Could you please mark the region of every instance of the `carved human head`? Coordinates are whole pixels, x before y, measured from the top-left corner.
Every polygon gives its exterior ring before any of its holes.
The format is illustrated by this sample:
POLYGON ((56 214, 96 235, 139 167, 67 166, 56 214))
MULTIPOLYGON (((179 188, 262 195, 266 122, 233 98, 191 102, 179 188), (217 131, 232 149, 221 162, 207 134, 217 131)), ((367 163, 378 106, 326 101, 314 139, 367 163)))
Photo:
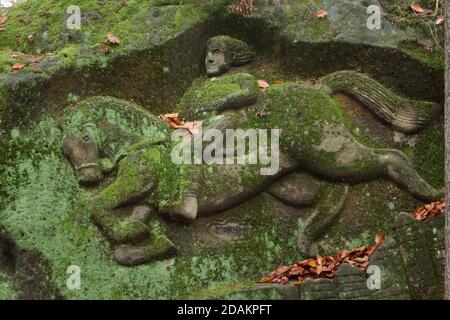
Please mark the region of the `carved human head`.
POLYGON ((249 63, 255 58, 255 53, 245 42, 225 35, 211 37, 207 43, 207 51, 205 61, 205 66, 208 77, 218 76, 228 71, 231 67, 244 65, 249 63))

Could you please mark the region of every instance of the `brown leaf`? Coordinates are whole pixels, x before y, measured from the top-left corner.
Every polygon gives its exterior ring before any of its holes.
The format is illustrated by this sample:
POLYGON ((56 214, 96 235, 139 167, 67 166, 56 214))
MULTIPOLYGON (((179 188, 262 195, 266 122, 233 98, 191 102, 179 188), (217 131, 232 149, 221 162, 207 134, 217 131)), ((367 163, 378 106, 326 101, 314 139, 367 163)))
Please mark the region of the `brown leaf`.
POLYGON ((35 39, 34 35, 28 35, 27 37, 27 41, 29 44, 33 44, 35 40, 35 39))
POLYGON ((100 49, 99 49, 101 53, 105 54, 109 53, 109 47, 105 44, 101 44, 100 49))
POLYGON ((170 113, 172 114, 159 115, 160 119, 168 123, 172 128, 177 129, 185 129, 190 133, 193 135, 197 133, 198 131, 198 124, 195 122, 185 122, 180 119, 179 118, 179 114, 177 113, 170 113))
POLYGON ((254 7, 253 0, 235 0, 234 9, 235 12, 240 14, 243 15, 251 15, 253 11, 254 7))
POLYGON ((338 253, 334 256, 318 256, 314 259, 312 258, 295 263, 289 266, 280 267, 275 271, 260 280, 259 283, 271 283, 286 284, 291 280, 296 280, 295 286, 301 285, 306 279, 333 278, 336 276, 337 271, 341 264, 345 263, 353 265, 363 270, 367 268, 369 259, 371 255, 384 240, 382 235, 379 231, 375 239, 375 244, 368 248, 366 247, 362 247, 351 250, 344 250, 338 253))
POLYGON ((375 241, 376 244, 381 244, 384 240, 383 236, 381 232, 382 231, 379 231, 376 236, 375 241))
POLYGON ((423 221, 427 219, 435 217, 443 213, 445 209, 445 199, 427 204, 421 207, 420 207, 413 212, 410 214, 419 221, 423 221))
POLYGON ((414 12, 419 13, 424 13, 425 11, 421 6, 420 4, 416 3, 412 3, 411 5, 410 3, 410 7, 414 12))
POLYGON ((311 259, 309 259, 307 263, 307 265, 314 268, 315 267, 317 267, 317 262, 315 260, 311 259))
POLYGON ((266 81, 262 80, 258 80, 258 84, 261 91, 262 92, 266 91, 269 86, 269 85, 266 81))
POLYGON ((44 59, 44 57, 42 56, 30 56, 28 60, 28 64, 31 68, 36 69, 38 68, 40 64, 44 59))
POLYGON ((23 69, 25 66, 24 64, 16 63, 12 66, 12 71, 16 71, 17 72, 23 69))
POLYGON ((107 35, 107 41, 112 44, 120 44, 120 39, 116 36, 110 33, 110 34, 107 35))
POLYGON ((1 16, 0 19, 0 26, 5 24, 8 20, 8 16, 1 16))
POLYGON ((314 13, 314 16, 317 18, 325 18, 328 14, 328 12, 322 9, 319 10, 314 13))

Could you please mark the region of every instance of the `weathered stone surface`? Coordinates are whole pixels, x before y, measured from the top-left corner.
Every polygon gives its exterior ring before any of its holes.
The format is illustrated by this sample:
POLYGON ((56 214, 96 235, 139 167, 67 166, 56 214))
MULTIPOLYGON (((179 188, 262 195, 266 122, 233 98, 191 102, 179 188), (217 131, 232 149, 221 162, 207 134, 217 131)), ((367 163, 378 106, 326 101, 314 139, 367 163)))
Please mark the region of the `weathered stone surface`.
POLYGON ((417 221, 408 214, 401 213, 397 218, 392 230, 387 239, 370 258, 368 265, 379 269, 381 278, 380 288, 369 289, 367 281, 374 273, 369 274, 349 265, 344 264, 339 268, 336 278, 332 280, 307 280, 300 287, 300 293, 301 299, 441 299, 443 295, 443 272, 444 262, 442 254, 444 248, 443 227, 444 219, 443 215, 421 223, 417 221))
MULTIPOLYGON (((366 28, 367 4, 363 1, 324 1, 320 4, 329 13, 327 19, 317 20, 307 2, 292 0, 257 0, 254 15, 242 16, 232 13, 226 1, 214 1, 213 8, 198 8, 189 1, 165 0, 150 2, 132 2, 117 11, 135 24, 116 29, 109 15, 102 13, 102 19, 84 19, 83 34, 52 28, 48 37, 41 19, 45 19, 45 12, 27 12, 19 26, 26 35, 30 27, 37 26, 36 46, 31 49, 12 33, 8 23, 1 36, 14 45, 0 54, 0 69, 8 60, 12 49, 23 49, 29 53, 53 51, 36 72, 27 67, 21 73, 0 75, 0 102, 2 135, 0 177, 0 228, 11 234, 14 244, 8 244, 6 252, 14 252, 12 260, 17 267, 3 275, 0 269, 0 295, 34 298, 53 297, 87 299, 120 298, 182 298, 219 296, 252 283, 279 265, 304 258, 296 247, 297 221, 308 210, 293 208, 283 216, 275 214, 279 201, 263 192, 263 188, 247 188, 261 179, 249 170, 223 172, 214 168, 205 175, 199 206, 200 219, 190 226, 174 225, 162 220, 160 224, 137 224, 150 232, 149 240, 164 245, 149 247, 142 243, 120 247, 114 256, 114 245, 108 244, 91 221, 89 201, 114 183, 115 177, 132 178, 108 195, 118 196, 108 210, 108 218, 129 217, 134 205, 151 193, 150 183, 134 189, 144 175, 150 175, 149 167, 140 166, 125 174, 116 174, 117 165, 132 144, 153 135, 145 113, 134 109, 134 103, 117 103, 117 99, 102 98, 124 112, 109 111, 99 117, 100 128, 112 129, 100 143, 101 152, 84 164, 97 164, 103 178, 99 187, 81 188, 68 161, 61 156, 63 135, 60 111, 69 112, 65 107, 90 96, 113 96, 135 102, 156 113, 170 113, 185 91, 203 72, 202 62, 207 39, 218 34, 227 34, 246 41, 259 54, 254 65, 239 67, 238 72, 252 74, 252 83, 263 78, 271 84, 267 93, 261 95, 254 85, 253 95, 271 96, 246 114, 262 113, 268 121, 273 110, 265 110, 265 102, 280 103, 277 125, 289 129, 286 134, 301 133, 307 141, 295 151, 289 143, 299 142, 296 135, 286 142, 286 149, 301 154, 313 139, 318 139, 312 152, 342 151, 351 141, 328 125, 324 137, 315 135, 316 117, 329 122, 341 117, 346 130, 370 152, 391 147, 404 151, 409 162, 438 189, 442 160, 435 161, 442 130, 426 128, 412 137, 396 141, 375 139, 339 111, 327 120, 329 109, 337 110, 335 102, 314 104, 314 98, 301 105, 302 96, 286 101, 286 92, 273 84, 283 78, 286 87, 304 88, 296 84, 339 70, 350 69, 364 72, 396 92, 419 99, 439 100, 442 93, 442 62, 417 45, 404 46, 404 39, 414 44, 418 33, 403 30, 382 18, 382 30, 373 33, 366 28), (67 267, 74 264, 80 266, 85 276, 81 290, 66 289, 67 267), (121 45, 112 47, 108 56, 98 50, 106 33, 120 31, 121 45), (298 121, 295 116, 314 105, 312 117, 298 121), (151 262, 135 268, 119 267, 114 258, 130 266, 144 262, 151 262), (180 248, 178 256, 164 255, 174 247, 180 248), (11 282, 17 294, 2 289, 11 282), (102 156, 108 156, 112 166, 104 166, 102 156), (419 141, 415 144, 404 144, 402 140, 419 141), (232 197, 243 192, 245 197, 232 197)), ((258 287, 247 290, 233 297, 262 298, 380 299, 440 297, 442 290, 442 227, 437 219, 419 225, 401 220, 370 261, 382 269, 382 289, 373 291, 365 289, 366 274, 347 266, 342 267, 335 280, 308 280, 300 289, 276 286, 258 287)), ((381 181, 351 185, 339 175, 349 173, 337 169, 330 178, 320 169, 313 172, 321 182, 316 202, 312 201, 314 239, 323 241, 317 248, 332 251, 370 243, 377 229, 390 230, 393 214, 414 209, 419 203, 393 184, 381 181), (342 211, 326 211, 342 197, 342 189, 349 189, 342 211)), ((162 161, 155 171, 165 178, 160 195, 177 191, 186 181, 176 174, 165 175, 171 161, 162 161)), ((359 157, 357 144, 335 159, 340 164, 349 164, 359 157)), ((324 158, 311 160, 308 168, 335 168, 335 163, 324 158)), ((147 210, 133 214, 137 220, 147 221, 147 210)), ((237 120, 248 120, 242 113, 236 112, 237 120)), ((286 196, 289 189, 277 197, 287 203, 286 196)), ((138 146, 144 148, 146 143, 162 143, 151 139, 138 146)), ((365 163, 363 169, 374 169, 365 163)), ((124 165, 122 169, 136 168, 124 165)))
POLYGON ((132 215, 131 213, 130 219, 133 219, 141 221, 145 223, 150 219, 150 216, 152 212, 150 208, 146 206, 136 206, 133 210, 132 215))
POLYGON ((222 240, 227 241, 233 241, 241 239, 245 237, 246 231, 246 227, 240 224, 232 222, 222 222, 224 223, 219 223, 211 225, 211 233, 216 237, 222 240))
POLYGON ((293 173, 279 180, 270 186, 266 191, 287 204, 297 207, 302 206, 310 206, 316 201, 319 187, 319 183, 309 175, 301 173, 293 173))

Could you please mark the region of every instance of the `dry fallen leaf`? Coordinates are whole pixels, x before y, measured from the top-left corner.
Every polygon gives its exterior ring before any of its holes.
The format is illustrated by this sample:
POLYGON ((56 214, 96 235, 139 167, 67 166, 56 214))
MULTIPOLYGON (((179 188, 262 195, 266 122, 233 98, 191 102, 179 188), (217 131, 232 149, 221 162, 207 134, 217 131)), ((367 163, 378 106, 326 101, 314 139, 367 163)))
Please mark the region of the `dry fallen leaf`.
POLYGON ((411 5, 410 3, 410 7, 414 12, 419 13, 424 13, 425 11, 421 6, 420 4, 416 3, 412 3, 411 5))
POLYGON ((185 122, 180 119, 178 113, 173 113, 169 114, 159 115, 160 119, 168 123, 172 128, 177 129, 184 129, 186 130, 193 135, 197 133, 198 131, 198 126, 196 122, 185 122))
POLYGON ((317 18, 325 18, 328 14, 328 12, 322 9, 319 10, 314 13, 314 16, 317 18))
POLYGON ((444 17, 438 17, 436 21, 435 22, 436 25, 441 25, 444 21, 444 17))
POLYGON ((120 39, 116 36, 112 34, 108 34, 107 37, 107 41, 112 44, 120 44, 120 39))
POLYGON ((275 84, 280 84, 284 83, 284 80, 277 80, 276 79, 275 84))
POLYGON ((258 84, 261 91, 264 92, 269 86, 269 85, 266 81, 262 80, 258 80, 258 84))
POLYGON ((100 49, 100 53, 101 51, 104 55, 105 54, 109 53, 109 48, 106 44, 102 44, 100 47, 99 51, 100 49))
POLYGON ((32 56, 28 58, 28 61, 27 65, 28 65, 35 70, 39 68, 40 63, 44 60, 44 57, 42 56, 32 56))
POLYGON ((14 71, 18 71, 22 70, 25 66, 24 64, 16 63, 12 66, 12 70, 14 71))
POLYGON ((427 219, 435 217, 443 213, 445 209, 445 199, 427 204, 421 207, 420 207, 413 212, 410 214, 419 221, 423 221, 427 219))
POLYGON ((234 9, 235 12, 240 14, 243 15, 251 15, 251 14, 253 11, 254 7, 253 0, 235 0, 234 9))
POLYGON ((33 44, 34 43, 34 39, 35 39, 34 35, 28 35, 27 37, 27 41, 29 44, 33 44))
POLYGON ((8 16, 1 16, 0 19, 0 25, 1 25, 5 24, 8 20, 8 16))
POLYGON ((338 253, 334 256, 317 256, 314 260, 313 258, 301 261, 288 266, 283 266, 276 269, 276 270, 260 280, 259 283, 269 283, 286 284, 290 282, 290 280, 298 280, 295 284, 297 286, 303 283, 306 279, 331 278, 335 278, 338 268, 344 263, 356 266, 361 270, 365 270, 368 265, 370 257, 381 244, 385 240, 380 232, 376 235, 375 244, 369 247, 362 247, 351 250, 344 250, 338 253))

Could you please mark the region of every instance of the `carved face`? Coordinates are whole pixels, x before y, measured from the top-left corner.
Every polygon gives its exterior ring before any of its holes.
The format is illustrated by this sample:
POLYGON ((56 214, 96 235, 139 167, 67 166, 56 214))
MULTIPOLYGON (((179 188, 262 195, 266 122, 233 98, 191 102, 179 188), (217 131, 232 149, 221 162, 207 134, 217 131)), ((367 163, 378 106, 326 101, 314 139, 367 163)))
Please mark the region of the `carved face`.
POLYGON ((229 68, 228 64, 226 62, 224 50, 220 48, 209 47, 207 53, 205 61, 205 65, 207 73, 209 77, 217 76, 227 71, 229 68))
POLYGON ((209 77, 218 76, 228 71, 231 67, 242 66, 252 61, 255 55, 254 51, 243 41, 223 35, 221 36, 216 36, 209 39, 207 43, 207 51, 205 61, 206 72, 209 77))
POLYGON ((77 177, 80 184, 86 186, 90 186, 98 184, 101 180, 103 176, 99 163, 100 159, 100 154, 98 144, 91 128, 86 128, 79 134, 72 134, 65 137, 63 141, 63 150, 64 154, 75 168, 77 177))

